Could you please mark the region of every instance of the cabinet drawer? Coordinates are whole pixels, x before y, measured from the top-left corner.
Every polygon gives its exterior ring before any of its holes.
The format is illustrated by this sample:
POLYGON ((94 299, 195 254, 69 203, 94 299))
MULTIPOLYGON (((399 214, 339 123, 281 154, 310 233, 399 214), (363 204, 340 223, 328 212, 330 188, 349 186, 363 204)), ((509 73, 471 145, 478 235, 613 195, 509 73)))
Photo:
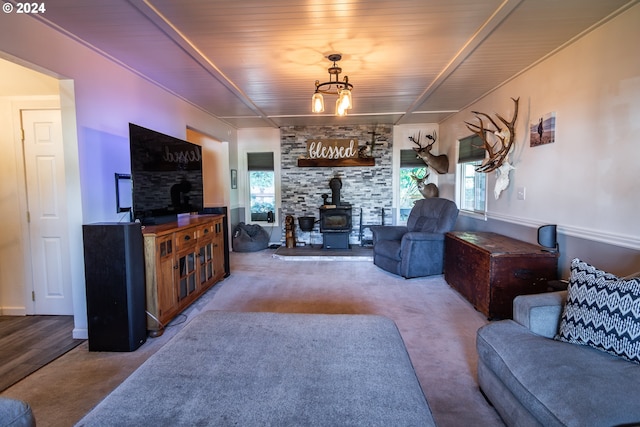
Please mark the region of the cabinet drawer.
POLYGON ((197 241, 197 237, 196 228, 192 227, 184 230, 177 231, 175 234, 176 248, 179 250, 191 247, 195 245, 197 241))
POLYGON ((214 226, 213 222, 208 224, 202 225, 198 227, 197 234, 197 238, 199 239, 212 238, 214 235, 214 226))

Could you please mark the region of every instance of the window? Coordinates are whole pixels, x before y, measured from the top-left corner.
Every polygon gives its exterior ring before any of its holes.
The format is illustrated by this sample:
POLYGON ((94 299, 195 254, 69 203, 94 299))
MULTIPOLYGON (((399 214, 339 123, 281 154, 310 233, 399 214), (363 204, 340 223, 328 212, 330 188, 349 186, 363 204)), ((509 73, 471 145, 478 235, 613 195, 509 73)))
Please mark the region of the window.
POLYGON ((475 171, 476 167, 480 165, 485 156, 485 151, 480 137, 473 135, 459 141, 458 178, 458 193, 460 210, 483 214, 486 212, 486 173, 480 173, 475 171))
POLYGON ((461 188, 460 201, 461 209, 474 212, 484 213, 486 204, 486 174, 476 172, 475 168, 482 163, 480 161, 460 163, 461 188))
POLYGON ((416 182, 412 175, 422 178, 428 171, 427 167, 423 160, 419 158, 414 150, 400 150, 400 167, 399 204, 400 216, 399 221, 406 222, 410 212, 416 201, 423 198, 422 194, 418 190, 416 182))
POLYGON ((267 221, 271 222, 275 221, 275 207, 276 203, 275 196, 275 177, 273 156, 273 152, 260 152, 258 153, 247 153, 248 174, 249 174, 250 205, 251 221, 267 221))

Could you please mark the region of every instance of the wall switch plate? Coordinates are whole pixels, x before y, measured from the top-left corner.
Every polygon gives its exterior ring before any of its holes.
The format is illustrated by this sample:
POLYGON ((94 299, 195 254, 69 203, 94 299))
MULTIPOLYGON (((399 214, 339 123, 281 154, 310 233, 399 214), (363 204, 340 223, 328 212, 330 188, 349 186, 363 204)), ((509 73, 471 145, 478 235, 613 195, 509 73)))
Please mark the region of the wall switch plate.
POLYGON ((520 200, 525 200, 526 198, 526 187, 518 187, 517 190, 517 199, 520 200))

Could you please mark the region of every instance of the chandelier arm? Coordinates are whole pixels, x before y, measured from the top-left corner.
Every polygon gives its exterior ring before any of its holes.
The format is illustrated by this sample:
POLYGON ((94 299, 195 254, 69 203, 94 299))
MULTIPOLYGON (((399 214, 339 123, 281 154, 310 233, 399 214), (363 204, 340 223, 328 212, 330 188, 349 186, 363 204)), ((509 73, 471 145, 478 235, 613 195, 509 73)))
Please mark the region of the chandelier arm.
POLYGON ((347 82, 337 82, 331 81, 327 82, 320 83, 316 82, 316 91, 325 94, 329 94, 338 95, 338 91, 346 88, 353 91, 353 85, 347 82), (331 86, 336 86, 336 90, 332 90, 331 86), (326 90, 321 88, 325 86, 329 86, 326 90))

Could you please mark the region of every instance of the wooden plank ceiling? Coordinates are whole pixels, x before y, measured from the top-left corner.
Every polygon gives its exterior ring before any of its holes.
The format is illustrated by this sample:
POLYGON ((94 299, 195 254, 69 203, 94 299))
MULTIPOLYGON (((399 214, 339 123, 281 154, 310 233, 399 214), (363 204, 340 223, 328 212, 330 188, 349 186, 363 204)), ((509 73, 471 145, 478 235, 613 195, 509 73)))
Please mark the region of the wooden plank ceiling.
POLYGON ((170 91, 237 128, 269 126, 363 124, 385 123, 402 124, 438 122, 467 105, 586 32, 635 4, 638 0, 249 0, 236 1, 222 0, 56 0, 55 5, 48 5, 47 14, 36 17, 70 34, 170 91), (333 53, 343 54, 339 64, 353 85, 354 107, 346 117, 333 117, 335 97, 325 95, 326 111, 319 115, 310 112, 315 80, 328 81, 331 63, 326 57, 333 53))

